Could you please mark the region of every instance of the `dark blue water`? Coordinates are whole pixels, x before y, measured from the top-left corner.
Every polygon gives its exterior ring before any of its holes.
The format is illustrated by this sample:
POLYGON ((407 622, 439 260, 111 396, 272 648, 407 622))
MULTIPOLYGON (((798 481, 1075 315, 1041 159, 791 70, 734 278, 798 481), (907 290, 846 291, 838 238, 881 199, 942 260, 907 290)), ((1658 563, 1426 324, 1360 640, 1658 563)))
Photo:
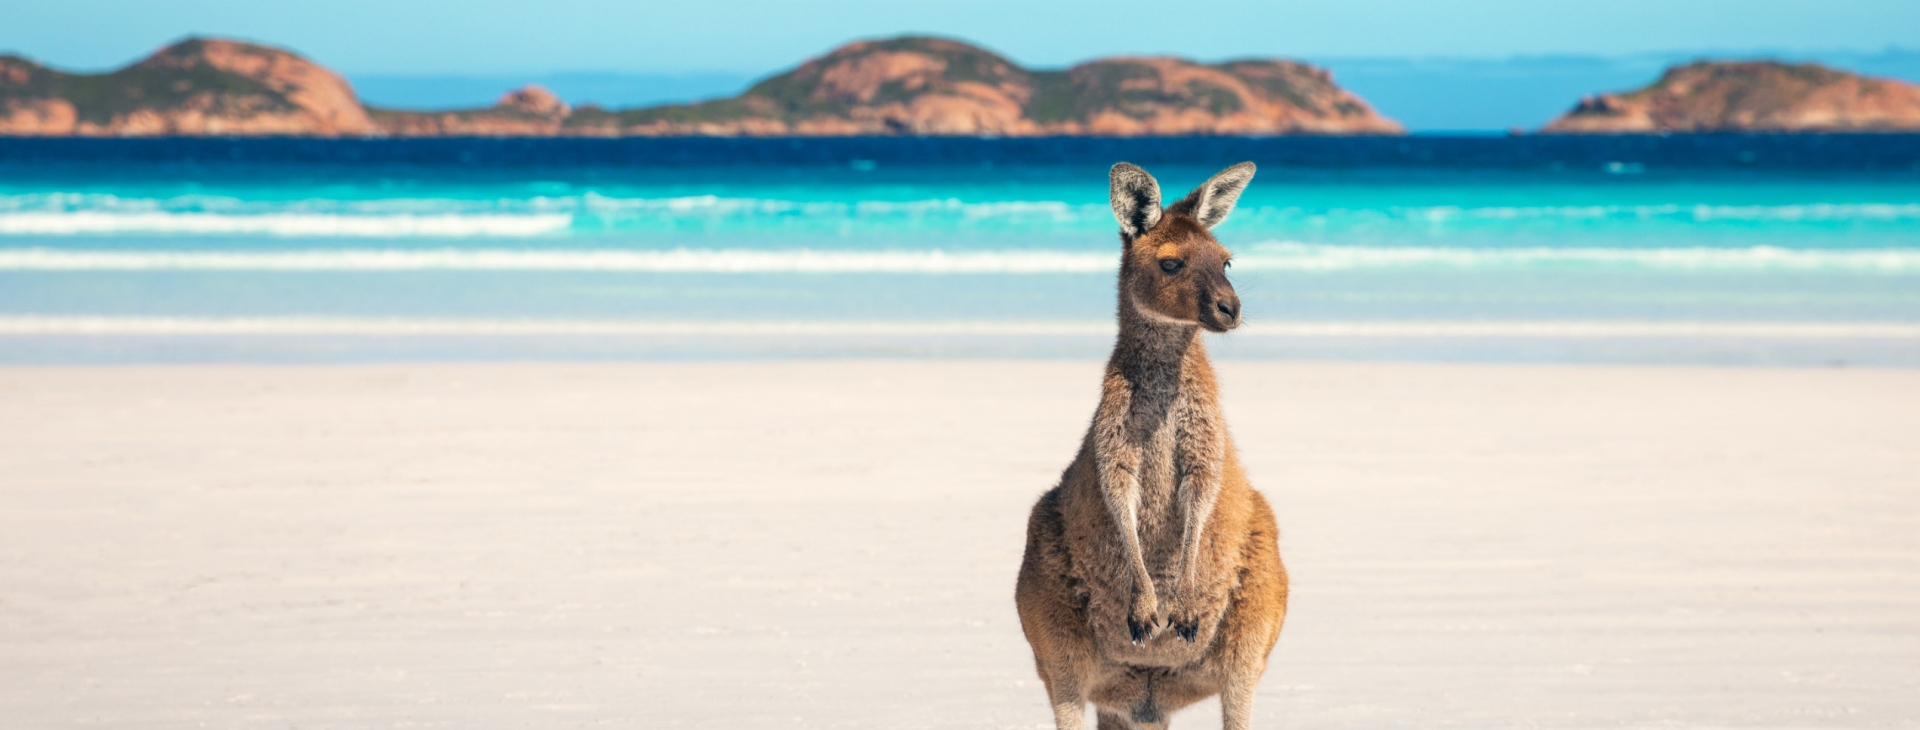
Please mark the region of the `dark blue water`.
POLYGON ((1319 137, 1049 138, 780 138, 484 139, 335 140, 298 138, 51 139, 0 138, 0 174, 39 175, 58 165, 130 165, 254 174, 259 167, 330 168, 452 168, 470 170, 561 168, 827 168, 869 164, 891 168, 1013 167, 1030 168, 1104 166, 1123 159, 1143 165, 1222 166, 1249 159, 1270 167, 1334 170, 1493 170, 1603 174, 1631 169, 1643 175, 1700 172, 1872 172, 1920 174, 1920 134, 1691 134, 1685 135, 1319 137))

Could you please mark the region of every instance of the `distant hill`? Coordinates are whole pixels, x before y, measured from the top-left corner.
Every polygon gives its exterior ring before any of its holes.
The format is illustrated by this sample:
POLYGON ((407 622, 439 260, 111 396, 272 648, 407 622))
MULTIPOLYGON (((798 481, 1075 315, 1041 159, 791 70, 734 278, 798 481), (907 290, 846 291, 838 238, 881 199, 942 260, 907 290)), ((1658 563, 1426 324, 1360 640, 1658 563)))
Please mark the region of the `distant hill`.
POLYGON ((984 49, 943 38, 912 37, 853 43, 755 85, 739 96, 715 101, 614 112, 582 108, 566 124, 582 134, 705 134, 1164 135, 1187 134, 1394 134, 1403 130, 1357 97, 1339 88, 1325 71, 1290 61, 1252 60, 1206 65, 1175 58, 1119 58, 1096 60, 1061 71, 1031 71, 984 49))
MULTIPOLYGON (((1705 58, 1741 56, 1814 63, 1869 76, 1920 82, 1920 51, 1893 48, 1870 52, 1840 51, 1788 51, 1664 52, 1611 56, 1579 55, 1538 55, 1501 58, 1425 57, 1315 57, 1311 63, 1331 70, 1344 88, 1366 99, 1375 108, 1415 132, 1453 131, 1480 132, 1538 128, 1564 114, 1575 100, 1599 90, 1633 89, 1659 77, 1666 68, 1705 58)), ((481 98, 490 99, 515 84, 500 84, 481 98)))
POLYGON ((1920 85, 1853 74, 1810 63, 1794 64, 1773 61, 1701 62, 1671 67, 1652 85, 1630 92, 1586 97, 1573 109, 1542 128, 1543 133, 1598 133, 1752 131, 1792 132, 1815 131, 1920 131, 1920 85))
POLYGON ((293 53, 254 44, 214 39, 191 39, 165 48, 142 61, 110 73, 94 75, 64 73, 16 56, 0 56, 0 134, 122 136, 197 135, 364 135, 380 132, 342 77, 293 53))
MULTIPOLYGON (((1371 107, 1414 132, 1490 132, 1538 128, 1567 111, 1571 102, 1597 90, 1636 88, 1659 76, 1665 68, 1703 58, 1745 56, 1818 63, 1864 75, 1920 82, 1920 52, 1895 48, 1874 51, 1666 52, 1608 56, 1584 55, 1528 55, 1499 58, 1429 57, 1315 57, 1308 62, 1332 72, 1340 87, 1366 100, 1371 107)), ((720 71, 664 73, 604 71, 572 71, 521 75, 414 75, 383 73, 346 74, 363 104, 379 108, 445 110, 487 107, 509 91, 535 83, 574 106, 593 105, 610 108, 681 104, 738 95, 762 76, 720 71)))
POLYGON ((1285 60, 1248 60, 1209 65, 1173 58, 1117 58, 1092 61, 1061 71, 1030 71, 986 50, 947 39, 910 37, 853 43, 754 85, 739 96, 710 102, 620 110, 588 106, 574 109, 537 86, 510 93, 492 108, 429 112, 367 108, 340 76, 289 51, 227 39, 189 39, 119 71, 94 75, 64 73, 16 56, 0 57, 0 134, 116 136, 194 135, 591 136, 654 135, 964 135, 1395 134, 1402 128, 1338 86, 1324 70, 1285 60))

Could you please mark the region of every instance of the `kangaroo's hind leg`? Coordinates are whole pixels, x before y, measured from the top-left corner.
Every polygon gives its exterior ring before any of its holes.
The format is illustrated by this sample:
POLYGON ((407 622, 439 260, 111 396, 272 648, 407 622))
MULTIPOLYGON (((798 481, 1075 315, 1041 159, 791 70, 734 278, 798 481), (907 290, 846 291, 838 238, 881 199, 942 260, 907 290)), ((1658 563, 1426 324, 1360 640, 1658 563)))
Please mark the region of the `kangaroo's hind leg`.
POLYGON ((1250 729, 1254 697, 1286 616, 1289 589, 1288 578, 1277 549, 1277 530, 1269 507, 1263 497, 1255 491, 1252 495, 1254 511, 1250 524, 1252 529, 1242 551, 1241 562, 1243 579, 1231 602, 1223 622, 1215 668, 1222 704, 1224 730, 1245 730, 1250 729))
POLYGON ((1049 701, 1053 711, 1057 730, 1083 730, 1084 726, 1086 700, 1084 688, 1080 677, 1072 676, 1066 672, 1048 672, 1043 670, 1041 674, 1049 696, 1049 701))
POLYGON ((1222 724, 1223 730, 1249 730, 1251 726, 1253 700, 1259 681, 1258 675, 1230 677, 1221 694, 1221 704, 1223 717, 1222 724))
POLYGON ((1064 543, 1064 531, 1057 508, 1057 490, 1045 494, 1034 508, 1030 518, 1027 550, 1016 583, 1015 600, 1024 632, 1033 651, 1037 672, 1046 688, 1059 730, 1082 730, 1097 659, 1084 611, 1084 602, 1075 595, 1070 577, 1070 563, 1064 543))

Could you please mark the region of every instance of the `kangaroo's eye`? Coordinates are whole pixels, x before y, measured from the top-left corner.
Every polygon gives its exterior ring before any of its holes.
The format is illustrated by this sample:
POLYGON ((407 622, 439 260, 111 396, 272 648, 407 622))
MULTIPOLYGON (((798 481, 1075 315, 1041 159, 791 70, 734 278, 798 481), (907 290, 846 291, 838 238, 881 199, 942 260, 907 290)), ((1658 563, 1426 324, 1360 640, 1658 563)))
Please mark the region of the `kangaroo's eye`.
POLYGON ((1164 259, 1159 262, 1162 270, 1169 274, 1177 272, 1184 266, 1184 262, 1176 259, 1164 259))
POLYGON ((1230 268, 1233 260, 1229 259, 1224 262, 1223 266, 1226 268, 1230 268))

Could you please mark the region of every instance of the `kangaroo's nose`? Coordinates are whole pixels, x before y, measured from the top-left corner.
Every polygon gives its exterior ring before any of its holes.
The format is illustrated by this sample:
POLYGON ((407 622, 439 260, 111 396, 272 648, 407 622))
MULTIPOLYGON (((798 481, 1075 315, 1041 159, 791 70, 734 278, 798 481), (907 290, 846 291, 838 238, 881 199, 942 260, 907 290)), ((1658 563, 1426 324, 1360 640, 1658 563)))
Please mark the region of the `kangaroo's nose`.
POLYGON ((1223 320, 1230 323, 1231 322, 1237 321, 1240 308, 1240 303, 1237 296, 1228 296, 1216 302, 1216 307, 1223 320))

